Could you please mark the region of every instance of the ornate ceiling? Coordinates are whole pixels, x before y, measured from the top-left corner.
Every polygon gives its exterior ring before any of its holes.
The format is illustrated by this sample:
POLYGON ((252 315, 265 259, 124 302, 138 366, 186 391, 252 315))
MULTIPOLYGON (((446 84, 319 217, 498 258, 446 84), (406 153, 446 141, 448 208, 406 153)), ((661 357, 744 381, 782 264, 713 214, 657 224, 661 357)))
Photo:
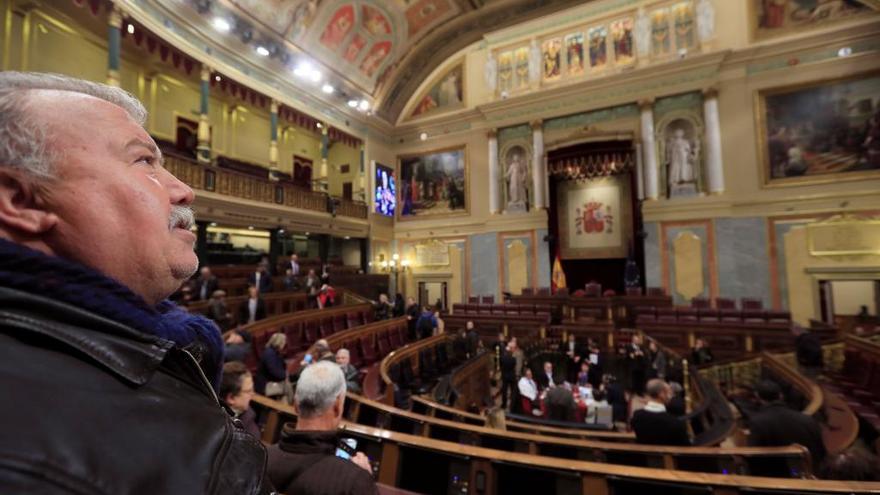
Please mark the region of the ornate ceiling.
MULTIPOLYGON (((209 23, 218 18, 226 19, 243 48, 257 43, 267 48, 270 56, 285 65, 295 64, 303 56, 319 61, 325 71, 333 71, 329 79, 342 79, 351 90, 373 97, 376 114, 393 123, 421 82, 440 64, 459 50, 480 39, 485 33, 582 3, 586 0, 157 0, 169 7, 187 10, 183 17, 194 15, 209 23)), ((249 50, 242 50, 242 57, 254 58, 252 45, 249 50)))

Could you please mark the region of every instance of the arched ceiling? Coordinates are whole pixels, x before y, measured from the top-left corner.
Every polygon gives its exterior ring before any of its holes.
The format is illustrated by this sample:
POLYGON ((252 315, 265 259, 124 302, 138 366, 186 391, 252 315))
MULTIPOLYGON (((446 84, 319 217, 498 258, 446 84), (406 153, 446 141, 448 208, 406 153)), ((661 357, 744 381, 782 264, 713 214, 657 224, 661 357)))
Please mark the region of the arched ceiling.
MULTIPOLYGON (((295 64, 299 57, 311 58, 330 72, 329 80, 342 79, 351 92, 359 92, 373 99, 376 114, 390 122, 394 122, 419 85, 437 66, 463 48, 480 39, 485 33, 567 8, 590 0, 157 0, 170 8, 185 6, 190 13, 210 22, 218 18, 227 20, 233 34, 237 35, 243 49, 256 42, 269 49, 271 58, 276 58, 283 64, 295 64)), ((253 58, 253 48, 242 52, 244 58, 253 58)))

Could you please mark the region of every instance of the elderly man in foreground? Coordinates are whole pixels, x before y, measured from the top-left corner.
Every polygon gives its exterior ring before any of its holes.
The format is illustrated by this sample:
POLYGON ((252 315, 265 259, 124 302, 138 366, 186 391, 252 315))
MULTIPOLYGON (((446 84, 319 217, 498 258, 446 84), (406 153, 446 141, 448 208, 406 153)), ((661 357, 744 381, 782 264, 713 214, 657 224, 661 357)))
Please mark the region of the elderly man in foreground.
POLYGON ((299 417, 294 428, 290 423, 284 426, 279 443, 270 447, 268 474, 271 481, 282 493, 299 494, 369 495, 378 493, 369 460, 363 453, 355 452, 356 446, 353 439, 340 438, 337 429, 341 421, 344 407, 346 384, 343 372, 337 364, 327 361, 321 361, 304 368, 297 384, 293 405, 299 417))
POLYGON ((200 493, 251 494, 268 492, 263 478, 266 454, 259 442, 236 426, 220 405, 215 392, 223 360, 223 344, 215 324, 201 317, 188 314, 165 300, 198 268, 191 229, 193 192, 163 168, 161 152, 143 126, 147 113, 138 101, 121 89, 56 75, 0 72, 0 385, 5 406, 0 412, 0 477, 0 493, 200 493))

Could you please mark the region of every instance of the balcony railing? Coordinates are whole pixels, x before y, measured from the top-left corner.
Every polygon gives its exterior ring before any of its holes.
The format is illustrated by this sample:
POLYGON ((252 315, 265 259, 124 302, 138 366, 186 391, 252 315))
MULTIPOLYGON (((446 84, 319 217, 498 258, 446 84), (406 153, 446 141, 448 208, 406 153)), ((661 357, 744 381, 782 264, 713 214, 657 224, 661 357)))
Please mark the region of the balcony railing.
MULTIPOLYGON (((230 170, 202 165, 191 159, 165 154, 165 168, 180 180, 194 189, 208 191, 228 196, 306 210, 331 213, 333 208, 331 197, 324 193, 312 191, 291 185, 279 183, 230 170)), ((332 199, 338 202, 335 210, 337 216, 366 219, 368 211, 364 203, 339 198, 332 199)))

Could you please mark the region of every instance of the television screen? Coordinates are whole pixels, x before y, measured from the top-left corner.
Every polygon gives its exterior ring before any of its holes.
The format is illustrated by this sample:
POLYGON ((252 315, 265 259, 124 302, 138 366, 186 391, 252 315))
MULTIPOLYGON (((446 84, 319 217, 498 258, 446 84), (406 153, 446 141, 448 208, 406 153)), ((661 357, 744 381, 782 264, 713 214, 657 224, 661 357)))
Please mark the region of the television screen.
POLYGON ((374 200, 376 213, 388 216, 393 216, 395 211, 396 201, 396 188, 393 170, 389 167, 376 163, 376 176, 374 200))

